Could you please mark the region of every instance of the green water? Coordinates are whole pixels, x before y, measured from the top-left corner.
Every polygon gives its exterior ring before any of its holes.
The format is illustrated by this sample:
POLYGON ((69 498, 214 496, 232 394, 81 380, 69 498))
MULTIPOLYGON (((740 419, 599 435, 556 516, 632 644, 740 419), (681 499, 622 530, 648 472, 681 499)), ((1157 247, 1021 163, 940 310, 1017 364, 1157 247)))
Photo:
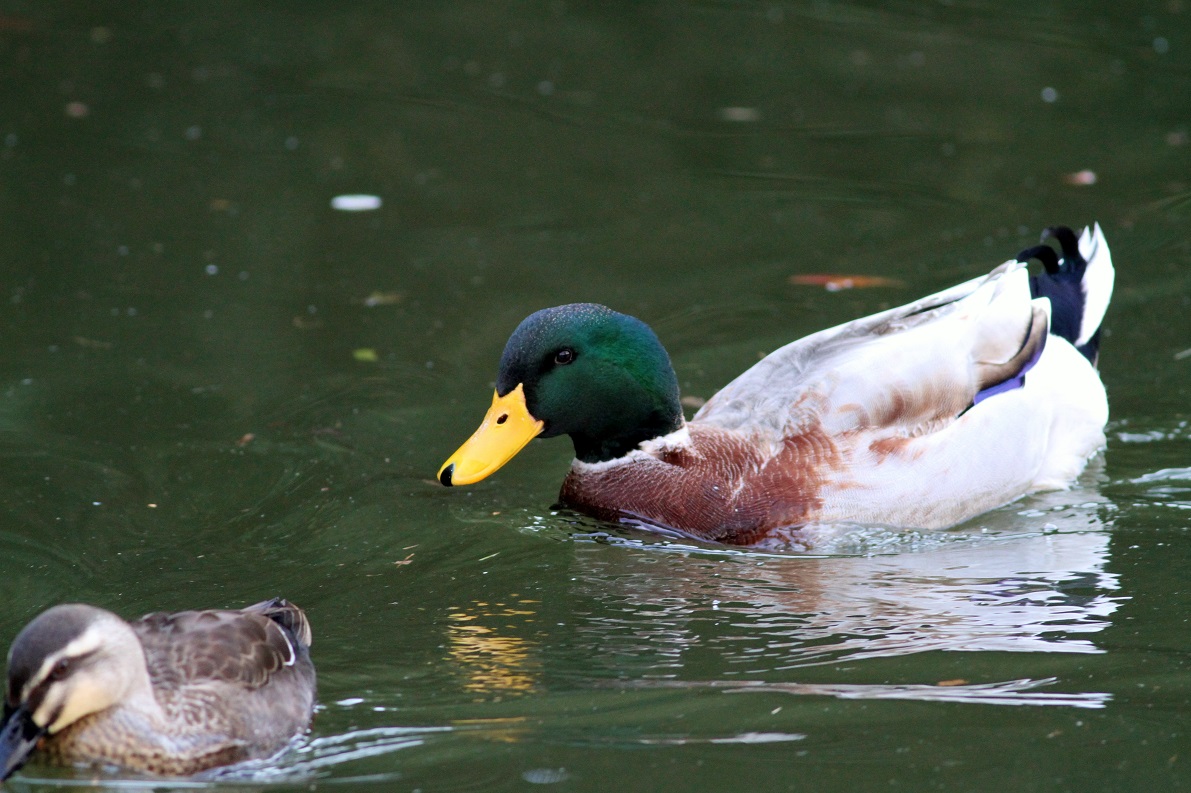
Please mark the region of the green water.
MULTIPOLYGON (((314 626, 321 706, 310 737, 278 761, 217 784, 405 790, 1169 790, 1190 786, 1191 353, 1191 7, 1184 3, 554 3, 7 3, 0 14, 0 644, 53 602, 87 600, 132 617, 151 610, 242 605, 280 594, 306 607, 314 626), (1044 225, 1102 223, 1119 273, 1100 358, 1113 412, 1107 452, 1072 492, 1028 499, 940 535, 858 533, 850 556, 807 558, 679 546, 551 509, 571 452, 566 440, 534 443, 498 475, 472 488, 440 488, 434 472, 483 416, 506 335, 531 310, 594 299, 650 322, 672 354, 684 393, 705 398, 768 350, 812 331, 921 296, 986 271, 1035 241, 1044 225), (832 292, 787 281, 808 272, 881 276, 903 285, 832 292), (379 195, 381 209, 350 214, 330 207, 340 194, 379 195)), ((22 791, 91 777, 31 764, 11 784, 22 791)))

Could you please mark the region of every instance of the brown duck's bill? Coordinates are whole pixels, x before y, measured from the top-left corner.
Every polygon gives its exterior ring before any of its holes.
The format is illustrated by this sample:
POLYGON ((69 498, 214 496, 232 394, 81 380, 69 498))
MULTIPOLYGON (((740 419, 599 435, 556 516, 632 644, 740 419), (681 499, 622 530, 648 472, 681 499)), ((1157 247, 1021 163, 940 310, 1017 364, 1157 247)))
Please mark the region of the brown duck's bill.
POLYGON ((37 726, 30 712, 23 705, 15 708, 6 706, 4 720, 0 725, 0 782, 8 778, 25 763, 47 730, 37 726))
POLYGON ((438 480, 445 486, 470 484, 482 480, 500 468, 514 456, 531 440, 543 431, 545 423, 531 416, 527 408, 522 384, 504 396, 494 393, 493 402, 479 428, 444 464, 438 473, 438 480))

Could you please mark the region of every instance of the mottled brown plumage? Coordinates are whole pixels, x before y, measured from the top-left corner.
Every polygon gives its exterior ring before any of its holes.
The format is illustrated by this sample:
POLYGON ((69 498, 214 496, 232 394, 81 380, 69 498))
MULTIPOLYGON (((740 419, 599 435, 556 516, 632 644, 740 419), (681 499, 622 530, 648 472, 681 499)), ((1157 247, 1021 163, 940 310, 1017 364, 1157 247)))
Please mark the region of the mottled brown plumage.
MULTIPOLYGON (((187 775, 218 766, 273 755, 308 726, 314 707, 315 673, 308 653, 312 631, 300 608, 278 598, 243 609, 152 613, 130 624, 99 608, 77 604, 58 606, 37 617, 15 640, 10 654, 6 712, 10 713, 4 734, 45 732, 36 749, 43 758, 60 763, 116 766, 154 774, 187 775), (24 728, 11 722, 24 718, 24 728)), ((8 773, 19 765, 20 759, 7 761, 8 773)))

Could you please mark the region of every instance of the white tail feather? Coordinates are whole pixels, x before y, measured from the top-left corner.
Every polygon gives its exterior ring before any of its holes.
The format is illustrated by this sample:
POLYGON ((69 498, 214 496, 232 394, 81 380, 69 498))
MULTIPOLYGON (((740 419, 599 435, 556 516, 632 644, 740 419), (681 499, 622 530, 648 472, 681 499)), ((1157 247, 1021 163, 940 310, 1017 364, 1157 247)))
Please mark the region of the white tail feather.
POLYGON ((1098 221, 1091 227, 1085 227, 1079 241, 1080 253, 1088 263, 1081 284, 1084 297, 1084 309, 1080 327, 1080 334, 1076 341, 1076 347, 1086 344, 1099 328, 1104 317, 1112 295, 1115 277, 1115 271, 1112 264, 1109 248, 1098 221))

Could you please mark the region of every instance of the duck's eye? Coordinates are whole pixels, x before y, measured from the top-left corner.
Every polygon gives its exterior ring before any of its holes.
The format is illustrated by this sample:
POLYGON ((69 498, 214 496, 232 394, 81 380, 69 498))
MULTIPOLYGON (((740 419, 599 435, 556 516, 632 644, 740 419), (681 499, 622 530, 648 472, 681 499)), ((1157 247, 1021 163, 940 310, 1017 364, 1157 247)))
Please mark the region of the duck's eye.
POLYGON ((555 354, 554 361, 556 365, 565 365, 571 363, 574 359, 575 355, 574 351, 568 348, 562 348, 555 354))
POLYGON ((69 659, 61 659, 54 665, 47 678, 52 681, 60 681, 67 675, 70 670, 70 663, 69 659))

